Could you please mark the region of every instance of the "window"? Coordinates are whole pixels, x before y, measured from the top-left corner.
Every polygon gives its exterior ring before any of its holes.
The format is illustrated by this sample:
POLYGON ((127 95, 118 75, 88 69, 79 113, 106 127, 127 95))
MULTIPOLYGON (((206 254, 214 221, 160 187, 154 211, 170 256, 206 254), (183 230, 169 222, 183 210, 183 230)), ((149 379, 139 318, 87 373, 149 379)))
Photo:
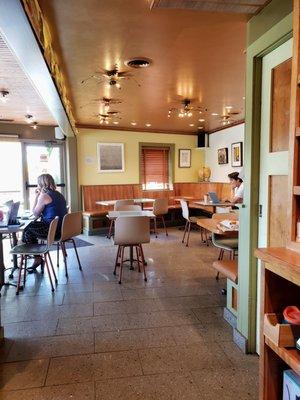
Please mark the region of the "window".
POLYGON ((4 204, 6 202, 10 200, 19 201, 23 203, 22 159, 21 146, 19 142, 8 141, 4 141, 0 140, 0 169, 1 173, 0 186, 0 204, 4 204))
POLYGON ((141 177, 142 185, 144 190, 163 189, 168 189, 170 186, 170 147, 158 147, 142 146, 141 151, 141 177))

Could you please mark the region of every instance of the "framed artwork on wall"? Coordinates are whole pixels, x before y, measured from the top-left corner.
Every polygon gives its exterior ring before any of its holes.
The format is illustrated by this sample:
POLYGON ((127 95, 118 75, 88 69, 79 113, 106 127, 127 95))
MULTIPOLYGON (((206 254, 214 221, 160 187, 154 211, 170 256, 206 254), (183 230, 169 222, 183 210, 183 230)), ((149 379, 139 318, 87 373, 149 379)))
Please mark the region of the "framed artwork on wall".
POLYGON ((191 149, 179 149, 179 151, 178 164, 179 168, 190 168, 191 166, 191 149))
POLYGON ((220 165, 224 164, 228 164, 228 148, 220 148, 222 149, 218 149, 218 164, 220 165))
POLYGON ((234 167, 241 167, 243 164, 243 147, 242 149, 243 144, 242 142, 238 142, 236 143, 232 143, 231 146, 231 166, 234 167))
POLYGON ((124 143, 97 143, 98 167, 98 173, 104 173, 123 172, 125 171, 124 152, 124 143))

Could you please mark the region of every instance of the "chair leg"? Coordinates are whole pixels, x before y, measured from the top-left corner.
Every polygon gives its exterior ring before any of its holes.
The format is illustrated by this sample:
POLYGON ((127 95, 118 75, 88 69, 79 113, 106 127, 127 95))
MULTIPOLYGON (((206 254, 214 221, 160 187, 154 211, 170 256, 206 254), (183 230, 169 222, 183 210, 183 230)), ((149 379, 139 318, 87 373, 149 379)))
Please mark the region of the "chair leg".
MULTIPOLYGON (((143 262, 142 263, 142 265, 144 277, 144 281, 147 282, 147 279, 145 267, 145 263, 143 262)), ((143 250, 141 243, 139 246, 142 256, 142 262, 144 259, 143 250)))
POLYGON ((54 287, 51 274, 50 271, 49 265, 48 262, 46 255, 44 255, 44 258, 46 267, 50 282, 51 286, 51 289, 53 293, 55 289, 54 288, 54 287))
POLYGON ((215 278, 218 282, 219 278, 219 272, 218 271, 215 278))
POLYGON ((118 246, 116 258, 114 271, 113 272, 114 275, 116 275, 116 271, 118 264, 119 259, 120 257, 120 253, 121 249, 120 246, 118 246))
POLYGON ((71 240, 72 241, 76 256, 79 268, 79 270, 82 270, 82 268, 79 257, 76 244, 75 245, 75 241, 72 237, 71 240))
POLYGON ((59 256, 60 244, 61 243, 57 242, 57 268, 59 268, 59 256))
POLYGON ((143 266, 146 266, 147 265, 147 261, 146 263, 144 253, 142 246, 139 246, 142 260, 143 266))
POLYGON ((112 231, 114 223, 114 220, 111 220, 110 222, 109 231, 107 237, 109 239, 110 239, 112 235, 112 231))
POLYGON ((122 280, 123 265, 124 259, 124 246, 121 246, 121 259, 120 264, 119 279, 119 284, 121 284, 122 280))
MULTIPOLYGON (((139 247, 137 246, 135 246, 136 251, 136 255, 138 266, 138 271, 140 274, 141 270, 140 265, 140 260, 139 247)), ((142 263, 144 262, 142 261, 141 261, 142 263)))
POLYGON ((205 238, 207 247, 209 247, 209 239, 208 232, 205 228, 205 238))
POLYGON ((25 287, 26 280, 27 264, 27 255, 25 255, 24 258, 25 258, 24 263, 24 268, 23 283, 23 287, 25 287))
POLYGON ((184 243, 185 239, 185 237, 187 230, 188 221, 186 221, 185 228, 184 227, 184 232, 182 240, 182 243, 184 243))
POLYGON ((22 272, 23 266, 24 257, 25 256, 21 255, 20 264, 19 271, 18 282, 17 280, 16 295, 18 295, 19 294, 21 279, 22 272))
POLYGON ((189 243, 190 232, 191 228, 191 222, 188 221, 188 231, 187 238, 186 247, 188 247, 189 243))
POLYGON ((158 235, 157 234, 157 219, 158 218, 154 217, 154 232, 156 239, 158 235))
POLYGON ((63 242, 61 242, 61 245, 64 262, 65 268, 65 275, 68 279, 68 274, 67 263, 66 254, 65 243, 63 242))
POLYGON ((49 251, 47 254, 46 252, 45 259, 47 255, 50 263, 51 268, 54 278, 56 285, 58 282, 57 277, 54 269, 51 257, 49 251))
POLYGON ((167 237, 168 235, 168 233, 167 228, 165 222, 164 215, 161 216, 163 224, 165 231, 167 237))

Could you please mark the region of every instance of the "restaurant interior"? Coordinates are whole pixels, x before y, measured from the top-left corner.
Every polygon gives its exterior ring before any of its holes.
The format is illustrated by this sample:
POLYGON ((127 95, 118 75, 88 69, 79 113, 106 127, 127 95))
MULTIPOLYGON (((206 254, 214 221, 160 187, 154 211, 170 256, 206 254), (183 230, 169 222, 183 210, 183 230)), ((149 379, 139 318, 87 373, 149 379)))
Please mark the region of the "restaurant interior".
POLYGON ((0 0, 0 398, 4 400, 66 400, 123 400, 240 399, 287 400, 300 398, 300 142, 300 0, 0 0))

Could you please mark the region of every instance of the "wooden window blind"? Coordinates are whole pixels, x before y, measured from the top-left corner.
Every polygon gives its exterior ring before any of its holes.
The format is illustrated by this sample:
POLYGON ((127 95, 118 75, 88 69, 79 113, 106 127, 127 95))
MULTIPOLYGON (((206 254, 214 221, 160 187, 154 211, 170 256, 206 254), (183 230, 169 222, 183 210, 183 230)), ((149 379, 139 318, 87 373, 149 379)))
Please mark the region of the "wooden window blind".
POLYGON ((141 156, 141 170, 142 184, 144 189, 168 189, 170 180, 169 173, 169 159, 170 149, 167 147, 150 147, 142 147, 141 156))

